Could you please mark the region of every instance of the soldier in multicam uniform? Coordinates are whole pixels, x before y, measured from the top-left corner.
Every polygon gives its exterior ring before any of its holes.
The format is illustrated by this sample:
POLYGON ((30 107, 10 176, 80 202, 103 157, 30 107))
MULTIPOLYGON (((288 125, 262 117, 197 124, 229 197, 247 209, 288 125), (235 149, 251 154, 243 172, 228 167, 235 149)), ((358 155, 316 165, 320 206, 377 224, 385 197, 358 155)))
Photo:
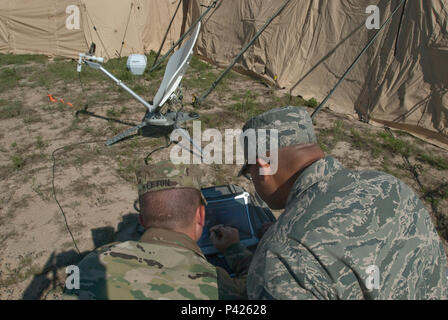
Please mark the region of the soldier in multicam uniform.
POLYGON ((195 299, 246 299, 246 277, 251 257, 239 243, 238 232, 232 229, 218 226, 213 229, 212 241, 224 252, 228 262, 237 275, 232 279, 224 269, 210 265, 196 243, 201 236, 204 224, 206 202, 200 191, 199 178, 202 174, 195 166, 176 166, 166 161, 153 165, 144 167, 137 172, 141 213, 140 221, 146 230, 139 242, 130 241, 107 245, 95 251, 82 260, 80 264, 80 290, 65 291, 64 298, 71 299, 167 299, 178 300, 195 299), (231 245, 230 250, 224 250, 231 245))
POLYGON ((249 299, 447 299, 447 259, 429 214, 416 194, 403 182, 388 174, 372 171, 352 171, 345 168, 332 157, 326 157, 318 146, 312 122, 305 108, 287 107, 270 111, 249 121, 243 129, 278 129, 278 172, 269 174, 270 165, 260 157, 255 164, 245 164, 240 173, 251 179, 258 193, 272 209, 285 209, 278 221, 269 229, 262 239, 252 260, 247 281, 249 299), (262 168, 267 175, 259 175, 262 168))

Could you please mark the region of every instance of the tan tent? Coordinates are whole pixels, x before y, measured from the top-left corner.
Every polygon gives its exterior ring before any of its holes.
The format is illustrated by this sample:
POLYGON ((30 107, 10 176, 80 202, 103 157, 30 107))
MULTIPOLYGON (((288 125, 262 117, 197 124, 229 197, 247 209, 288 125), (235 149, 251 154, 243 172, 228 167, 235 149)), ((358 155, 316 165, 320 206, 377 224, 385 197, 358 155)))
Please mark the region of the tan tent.
MULTIPOLYGON (((111 58, 119 56, 126 56, 132 53, 143 53, 152 50, 158 50, 171 18, 174 14, 178 1, 143 0, 1 0, 0 5, 0 52, 17 54, 30 53, 71 57, 75 58, 81 52, 87 52, 91 42, 97 43, 97 54, 106 58, 111 58), (80 9, 79 29, 68 29, 66 23, 70 16, 66 9, 74 4, 80 9)), ((168 36, 164 49, 168 48, 180 37, 184 13, 181 7, 168 36)))
MULTIPOLYGON (((399 33, 400 11, 352 71, 327 105, 339 112, 350 114, 378 123, 383 123, 409 131, 439 145, 448 146, 448 14, 445 0, 408 1, 399 33)), ((290 90, 292 94, 322 100, 340 78, 349 65, 376 31, 366 29, 366 8, 370 5, 379 5, 382 22, 389 16, 399 1, 381 0, 338 1, 292 0, 285 10, 274 21, 243 57, 238 65, 240 69, 256 74, 290 90)), ((0 52, 35 53, 76 57, 79 52, 85 52, 92 41, 97 44, 97 54, 107 58, 158 49, 178 1, 168 0, 1 0, 0 5, 0 52), (66 30, 67 15, 66 7, 74 4, 80 8, 81 25, 79 30, 66 30)), ((210 61, 222 66, 229 64, 242 48, 283 2, 279 0, 223 0, 215 10, 205 19, 198 43, 198 53, 210 61)), ((184 0, 184 5, 178 13, 165 45, 166 49, 179 38, 183 30, 205 10, 204 5, 210 4, 212 0, 184 0)))
POLYGON ((66 56, 75 56, 75 52, 80 49, 86 47, 84 36, 81 30, 68 30, 65 27, 66 15, 66 7, 74 3, 73 1, 65 0, 49 0, 41 1, 23 0, 19 1, 15 0, 2 0, 0 3, 0 52, 21 53, 27 54, 31 53, 48 54, 66 56))
MULTIPOLYGON (((361 60, 329 102, 330 107, 339 112, 358 115, 365 119, 374 120, 407 130, 438 144, 442 143, 448 146, 448 18, 446 0, 434 0, 416 1, 408 1, 399 34, 400 11, 361 60), (395 45, 398 37, 397 50, 395 57, 395 45)), ((322 100, 332 88, 376 31, 367 29, 366 22, 369 15, 365 13, 368 5, 379 5, 381 16, 381 21, 385 21, 399 2, 386 0, 332 1, 298 0, 291 2, 248 51, 237 66, 276 82, 278 86, 287 88, 295 95, 322 100)), ((223 66, 229 64, 242 48, 275 12, 283 2, 278 0, 235 0, 223 1, 220 7, 205 23, 199 40, 198 52, 212 62, 223 66)), ((190 3, 190 21, 196 17, 203 1, 195 0, 190 3)))

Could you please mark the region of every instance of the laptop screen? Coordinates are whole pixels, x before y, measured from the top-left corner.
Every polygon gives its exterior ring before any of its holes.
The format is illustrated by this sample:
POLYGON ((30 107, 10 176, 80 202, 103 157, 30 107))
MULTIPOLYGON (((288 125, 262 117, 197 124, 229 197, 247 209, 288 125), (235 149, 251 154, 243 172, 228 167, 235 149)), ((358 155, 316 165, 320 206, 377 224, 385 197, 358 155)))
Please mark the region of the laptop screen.
POLYGON ((239 236, 241 241, 243 240, 252 238, 252 235, 247 208, 244 198, 237 199, 233 198, 228 198, 230 199, 215 201, 210 201, 206 208, 205 226, 201 237, 198 242, 199 247, 205 247, 213 245, 209 237, 210 228, 217 225, 221 224, 226 226, 233 227, 239 230, 239 236))

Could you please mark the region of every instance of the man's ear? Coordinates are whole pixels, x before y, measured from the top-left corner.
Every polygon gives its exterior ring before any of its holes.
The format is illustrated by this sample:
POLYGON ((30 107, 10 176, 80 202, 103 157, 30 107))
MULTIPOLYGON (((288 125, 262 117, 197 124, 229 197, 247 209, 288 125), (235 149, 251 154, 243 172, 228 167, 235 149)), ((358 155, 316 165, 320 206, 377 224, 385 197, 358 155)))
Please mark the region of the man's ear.
POLYGON ((196 212, 196 220, 198 224, 202 227, 204 227, 205 223, 205 206, 201 204, 198 208, 196 212))

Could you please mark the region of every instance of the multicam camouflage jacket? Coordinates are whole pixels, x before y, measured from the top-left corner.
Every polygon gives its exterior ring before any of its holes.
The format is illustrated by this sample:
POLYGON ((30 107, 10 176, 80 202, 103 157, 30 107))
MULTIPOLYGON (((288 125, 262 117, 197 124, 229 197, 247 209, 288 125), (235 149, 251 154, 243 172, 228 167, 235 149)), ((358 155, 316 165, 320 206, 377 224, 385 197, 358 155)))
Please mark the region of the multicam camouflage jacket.
POLYGON ((168 230, 152 228, 146 231, 139 242, 131 241, 107 245, 93 252, 83 259, 79 265, 80 273, 80 290, 67 290, 64 295, 64 299, 99 300, 168 299, 173 300, 193 300, 242 299, 247 298, 246 291, 246 277, 251 257, 245 252, 243 247, 234 247, 226 256, 230 265, 236 273, 236 278, 231 278, 225 270, 214 266, 209 263, 195 242, 186 235, 168 230), (238 258, 242 253, 246 259, 238 258))
POLYGON ((433 299, 447 299, 447 259, 440 240, 431 221, 430 215, 414 192, 406 185, 394 177, 380 172, 359 172, 346 170, 333 157, 328 157, 313 164, 303 172, 293 186, 286 208, 276 224, 269 229, 261 241, 253 258, 247 281, 249 299, 433 299))

